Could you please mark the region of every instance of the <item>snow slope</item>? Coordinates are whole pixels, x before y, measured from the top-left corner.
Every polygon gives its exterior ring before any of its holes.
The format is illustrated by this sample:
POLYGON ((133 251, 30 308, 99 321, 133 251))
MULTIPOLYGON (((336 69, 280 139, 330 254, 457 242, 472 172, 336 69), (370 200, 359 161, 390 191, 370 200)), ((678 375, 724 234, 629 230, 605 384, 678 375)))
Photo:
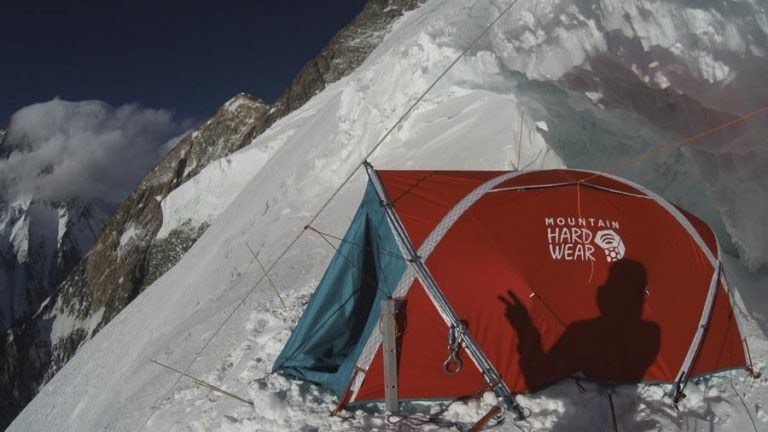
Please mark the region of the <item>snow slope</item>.
MULTIPOLYGON (((193 206, 163 206, 177 223, 201 217, 213 223, 177 266, 153 284, 80 351, 9 427, 13 431, 194 431, 426 429, 466 428, 496 402, 492 395, 461 404, 408 406, 409 411, 440 414, 437 420, 421 425, 413 418, 387 418, 378 406, 346 413, 348 420, 328 416, 335 398, 311 385, 268 373, 334 250, 312 232, 304 232, 286 254, 281 254, 390 126, 509 2, 499 1, 430 1, 396 22, 386 40, 357 71, 321 92, 300 109, 281 120, 242 151, 230 156, 231 170, 203 170, 197 183, 200 203, 212 198, 230 204, 219 214, 210 205, 199 215, 193 206), (149 362, 154 358, 252 400, 256 409, 199 387, 149 362), (270 274, 288 307, 282 307, 247 246, 269 267, 278 260, 270 274), (271 148, 265 159, 247 163, 251 150, 271 148)), ((767 68, 768 12, 760 0, 709 1, 688 5, 670 1, 522 0, 455 66, 370 159, 378 168, 533 169, 567 166, 606 169, 652 148, 676 141, 757 108, 768 101, 768 90, 757 85, 767 68)), ((737 292, 735 301, 758 370, 765 373, 768 350, 768 269, 766 214, 768 151, 758 138, 768 123, 765 115, 684 149, 657 155, 617 172, 651 188, 705 218, 714 226, 727 253, 726 270, 737 292)), ((749 379, 743 371, 729 371, 692 383, 678 413, 672 408, 667 385, 617 387, 614 397, 621 430, 768 430, 768 379, 749 379)), ((519 400, 532 414, 520 424, 508 417, 499 430, 599 430, 610 427, 606 390, 590 385, 582 395, 572 382, 565 382, 519 400)), ((325 232, 342 235, 362 194, 364 176, 359 170, 312 225, 325 232)))

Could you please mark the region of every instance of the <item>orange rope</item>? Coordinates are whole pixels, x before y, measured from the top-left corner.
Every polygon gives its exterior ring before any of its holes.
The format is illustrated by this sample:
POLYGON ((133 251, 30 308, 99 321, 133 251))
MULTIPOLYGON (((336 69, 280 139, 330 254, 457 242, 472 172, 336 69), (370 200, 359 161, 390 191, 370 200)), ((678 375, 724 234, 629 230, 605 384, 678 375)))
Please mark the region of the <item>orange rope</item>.
MULTIPOLYGON (((607 168, 604 172, 610 172, 614 173, 627 167, 643 161, 656 154, 662 154, 686 145, 692 142, 713 134, 723 129, 748 120, 761 114, 768 112, 768 105, 757 110, 748 113, 729 121, 707 130, 679 141, 651 149, 640 155, 607 168)), ((580 218, 582 217, 580 185, 601 175, 598 172, 576 182, 577 202, 577 211, 580 218)), ((593 261, 589 281, 591 282, 594 272, 594 264, 593 261)))
MULTIPOLYGON (((676 142, 651 149, 644 153, 636 157, 624 161, 608 168, 604 171, 614 173, 627 167, 643 161, 654 155, 667 152, 686 145, 692 142, 703 138, 723 129, 748 120, 758 115, 768 112, 768 105, 759 109, 743 115, 720 125, 676 142)), ((593 175, 579 181, 580 182, 586 182, 598 176, 600 174, 593 174, 593 175)))
MULTIPOLYGON (((577 215, 579 219, 583 218, 582 214, 581 199, 581 187, 582 181, 578 181, 576 184, 577 202, 577 215)), ((589 285, 593 279, 594 273, 594 269, 595 265, 593 260, 590 260, 590 274, 587 283, 589 285)))

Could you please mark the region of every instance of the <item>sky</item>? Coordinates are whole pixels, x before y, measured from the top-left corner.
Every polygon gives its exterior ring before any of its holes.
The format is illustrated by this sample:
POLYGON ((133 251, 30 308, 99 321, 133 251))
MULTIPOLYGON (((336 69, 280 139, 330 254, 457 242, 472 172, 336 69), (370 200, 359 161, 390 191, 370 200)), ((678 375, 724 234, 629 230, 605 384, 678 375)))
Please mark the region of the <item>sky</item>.
POLYGON ((17 202, 35 198, 55 200, 72 198, 121 202, 157 161, 194 125, 210 117, 223 103, 241 91, 274 103, 304 64, 316 56, 329 40, 361 11, 366 0, 337 0, 296 2, 229 0, 210 2, 165 0, 124 2, 81 0, 73 2, 31 0, 3 3, 0 7, 0 128, 9 128, 0 153, 0 201, 17 202))
POLYGON ((81 0, 73 2, 31 0, 27 1, 3 2, 0 34, 0 128, 7 124, 12 114, 23 107, 58 97, 68 101, 99 100, 115 106, 134 103, 150 108, 170 110, 178 119, 206 120, 223 103, 238 92, 246 92, 272 103, 305 63, 315 56, 330 39, 362 10, 365 0, 284 1, 224 0, 218 2, 147 0, 125 2, 81 0))

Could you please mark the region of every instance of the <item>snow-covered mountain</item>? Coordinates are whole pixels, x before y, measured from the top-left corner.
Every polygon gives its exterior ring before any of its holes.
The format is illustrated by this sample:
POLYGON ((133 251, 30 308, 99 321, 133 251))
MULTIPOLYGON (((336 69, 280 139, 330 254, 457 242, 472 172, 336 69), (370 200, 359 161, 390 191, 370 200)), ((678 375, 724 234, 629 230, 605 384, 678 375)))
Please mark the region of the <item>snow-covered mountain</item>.
MULTIPOLYGON (((391 24, 379 46, 350 75, 306 93, 309 102, 270 125, 238 151, 211 162, 155 201, 163 221, 151 236, 159 241, 189 227, 211 224, 175 266, 156 280, 82 348, 17 418, 9 430, 111 430, 304 430, 409 429, 408 419, 392 424, 376 407, 347 413, 349 420, 328 416, 335 398, 310 385, 268 373, 334 250, 302 227, 333 197, 314 224, 321 231, 342 235, 361 196, 365 176, 359 170, 337 195, 333 193, 402 114, 509 4, 509 0, 441 1, 429 1, 391 24), (215 394, 148 362, 154 358, 254 401, 254 408, 215 394), (257 252, 288 307, 282 307, 250 250, 257 252)), ((566 166, 610 170, 647 186, 707 220, 714 227, 726 253, 726 270, 736 291, 735 305, 759 372, 765 372, 768 349, 768 265, 768 231, 763 222, 768 215, 768 151, 763 140, 768 124, 766 113, 695 141, 682 149, 655 153, 628 166, 624 163, 655 148, 678 141, 768 105, 768 87, 762 85, 768 69, 768 8, 758 0, 700 2, 519 0, 444 77, 370 158, 378 168, 471 169, 534 169, 566 166)), ((744 372, 730 370, 691 384, 679 412, 672 409, 668 385, 619 386, 614 395, 621 430, 760 430, 768 428, 768 379, 749 379, 744 372)), ((601 430, 611 421, 603 390, 593 385, 583 395, 570 383, 562 383, 519 400, 532 414, 518 425, 509 418, 500 430, 601 430)), ((463 428, 480 417, 496 399, 489 394, 478 400, 448 406, 438 423, 423 423, 422 429, 463 428)), ((132 243, 137 225, 122 224, 109 231, 111 250, 132 243)))
POLYGON ((180 130, 167 111, 144 109, 135 104, 115 108, 98 101, 67 102, 56 98, 52 101, 30 105, 12 115, 8 131, 0 132, 0 400, 0 426, 4 427, 37 391, 39 383, 32 380, 35 371, 50 352, 50 324, 38 322, 36 316, 49 298, 91 248, 105 223, 116 210, 121 188, 131 189, 146 168, 143 163, 155 163, 159 157, 155 150, 180 130), (119 162, 120 167, 108 166, 110 162, 99 157, 106 151, 118 158, 127 148, 132 160, 119 162), (111 170, 114 174, 102 175, 111 170))
POLYGON ((114 206, 99 201, 85 202, 76 198, 62 201, 28 200, 10 204, 0 201, 0 284, 3 288, 0 292, 0 327, 9 328, 12 322, 33 315, 51 292, 69 273, 79 261, 91 248, 102 226, 113 212, 114 206))
MULTIPOLYGON (((85 201, 78 199, 50 200, 30 197, 10 201, 0 192, 0 329, 8 328, 16 320, 25 318, 35 313, 43 301, 90 248, 101 226, 111 214, 112 206, 100 201, 85 201)), ((16 149, 17 145, 5 141, 6 131, 0 129, 0 158, 5 158, 16 149)))
MULTIPOLYGON (((0 395, 7 404, 0 404, 0 426, 6 425, 34 395, 75 353, 86 342, 149 285, 177 262, 234 196, 226 191, 241 189, 250 178, 249 171, 258 169, 271 157, 272 147, 254 150, 235 160, 225 157, 248 144, 271 124, 303 104, 319 91, 357 67, 383 38, 392 20, 417 4, 415 0, 382 1, 372 0, 352 23, 340 31, 322 52, 305 66, 273 106, 246 94, 236 95, 216 112, 214 116, 181 139, 143 180, 107 223, 107 218, 113 211, 102 214, 97 224, 91 224, 92 233, 79 254, 69 254, 70 247, 51 249, 51 253, 59 251, 70 259, 62 270, 46 281, 45 289, 38 289, 16 272, 8 272, 16 283, 16 290, 9 294, 24 299, 32 293, 37 297, 30 300, 34 312, 13 317, 19 318, 0 340, 0 395)), ((12 214, 0 206, 0 219, 14 242, 27 245, 14 227, 26 220, 20 211, 12 214)), ((52 261, 41 252, 33 250, 27 255, 38 268, 52 261)), ((28 231, 32 237, 41 237, 51 225, 39 224, 28 231)), ((14 311, 19 299, 6 301, 0 289, 0 304, 14 311)), ((38 271, 27 271, 33 278, 46 273, 38 271)), ((11 249, 27 251, 24 247, 10 245, 11 249)))
MULTIPOLYGON (((198 172, 209 162, 220 158, 248 142, 247 135, 262 123, 268 108, 263 102, 246 95, 237 95, 212 118, 182 139, 144 179, 118 210, 104 213, 98 224, 94 224, 82 253, 73 256, 57 281, 46 281, 49 287, 58 287, 54 292, 39 290, 41 298, 35 299, 35 314, 18 321, 8 330, 5 342, 7 355, 0 359, 0 382, 5 393, 12 395, 19 408, 33 397, 39 387, 58 371, 83 343, 108 322, 147 285, 175 263, 207 226, 206 220, 193 226, 186 223, 159 239, 154 238, 162 222, 161 199, 198 172)), ((42 251, 31 251, 26 254, 39 271, 47 261, 42 251)), ((52 225, 43 220, 38 227, 28 227, 29 235, 51 238, 43 229, 52 225)), ((19 278, 19 291, 33 292, 30 281, 19 278)), ((67 254, 68 248, 61 245, 50 245, 49 249, 67 254)), ((15 244, 27 244, 13 237, 15 244)), ((25 220, 21 219, 15 224, 20 226, 25 220)))
POLYGON ((21 407, 19 400, 29 400, 35 393, 25 383, 28 373, 49 350, 42 337, 36 345, 23 335, 29 332, 22 329, 49 296, 54 288, 62 281, 91 248, 102 226, 114 211, 114 206, 100 201, 84 201, 77 199, 67 199, 60 201, 34 200, 21 201, 11 204, 0 201, 0 331, 0 391, 3 401, 0 405, 0 424, 6 424, 21 407), (21 346, 26 346, 23 357, 19 357, 21 346))

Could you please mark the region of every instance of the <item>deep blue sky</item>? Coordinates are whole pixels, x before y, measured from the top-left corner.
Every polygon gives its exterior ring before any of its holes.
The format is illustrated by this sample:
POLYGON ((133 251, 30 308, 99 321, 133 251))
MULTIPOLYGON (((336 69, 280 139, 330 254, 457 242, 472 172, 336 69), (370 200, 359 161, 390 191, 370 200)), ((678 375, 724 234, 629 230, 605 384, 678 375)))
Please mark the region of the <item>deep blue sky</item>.
POLYGON ((11 114, 23 106, 49 100, 56 96, 69 100, 99 99, 115 105, 132 102, 148 107, 172 109, 181 117, 202 120, 210 116, 216 108, 237 92, 244 91, 273 103, 303 64, 316 55, 338 30, 348 23, 362 10, 365 0, 280 1, 240 0, 224 0, 215 2, 147 0, 118 1, 104 0, 49 1, 17 0, 3 3, 0 7, 0 127, 7 124, 11 114))

